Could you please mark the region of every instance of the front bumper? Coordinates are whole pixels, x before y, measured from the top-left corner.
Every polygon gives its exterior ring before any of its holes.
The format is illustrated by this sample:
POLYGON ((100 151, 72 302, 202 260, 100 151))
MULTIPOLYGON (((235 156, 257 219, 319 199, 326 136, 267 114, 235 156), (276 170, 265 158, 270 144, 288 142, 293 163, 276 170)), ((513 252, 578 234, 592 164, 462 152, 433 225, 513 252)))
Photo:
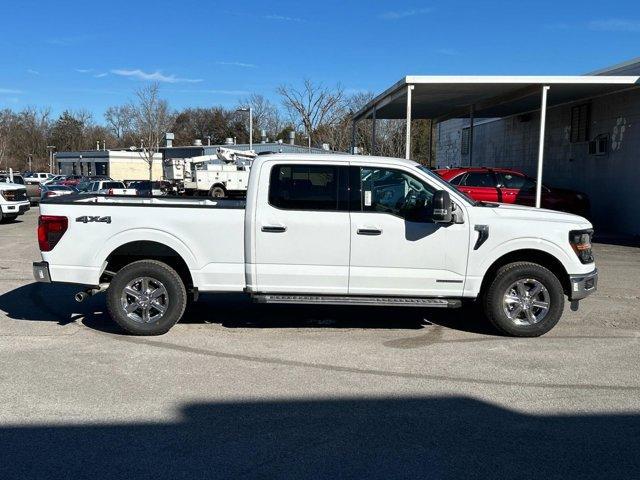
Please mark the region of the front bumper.
POLYGON ((21 215, 30 209, 30 203, 28 200, 23 202, 17 203, 12 203, 4 204, 0 205, 3 214, 14 215, 21 215))
POLYGON ((569 276, 571 289, 569 293, 569 301, 581 300, 597 290, 598 274, 597 268, 588 274, 572 275, 569 276))
POLYGON ((33 272, 35 280, 39 282, 51 283, 51 279, 50 275, 48 262, 43 261, 41 262, 33 262, 33 272))

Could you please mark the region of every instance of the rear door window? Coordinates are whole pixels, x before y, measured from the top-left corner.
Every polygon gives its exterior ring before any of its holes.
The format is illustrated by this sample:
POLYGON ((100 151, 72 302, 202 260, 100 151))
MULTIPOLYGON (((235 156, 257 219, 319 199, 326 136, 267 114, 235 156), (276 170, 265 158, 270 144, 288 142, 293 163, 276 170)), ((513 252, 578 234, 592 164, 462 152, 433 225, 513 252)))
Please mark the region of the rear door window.
POLYGON ((331 211, 346 210, 341 204, 339 190, 339 178, 341 171, 346 182, 346 167, 330 165, 307 165, 283 164, 274 166, 271 171, 269 190, 269 203, 274 207, 287 210, 300 210, 331 211))

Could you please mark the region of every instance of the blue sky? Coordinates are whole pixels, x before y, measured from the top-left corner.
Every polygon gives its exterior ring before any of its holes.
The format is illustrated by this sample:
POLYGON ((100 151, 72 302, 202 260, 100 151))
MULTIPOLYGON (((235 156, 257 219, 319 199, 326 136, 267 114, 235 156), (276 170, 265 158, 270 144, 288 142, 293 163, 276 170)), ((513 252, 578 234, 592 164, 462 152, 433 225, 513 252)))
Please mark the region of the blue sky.
POLYGON ((100 120, 105 107, 126 102, 137 88, 149 81, 160 81, 162 92, 173 107, 220 105, 234 107, 240 98, 254 91, 277 101, 274 89, 281 83, 297 84, 305 77, 331 85, 338 82, 349 92, 368 90, 379 92, 405 75, 434 74, 579 74, 640 56, 640 7, 637 1, 598 2, 590 1, 406 1, 239 1, 234 2, 141 0, 97 2, 3 0, 0 36, 0 107, 50 106, 55 115, 66 109, 87 108, 100 120))

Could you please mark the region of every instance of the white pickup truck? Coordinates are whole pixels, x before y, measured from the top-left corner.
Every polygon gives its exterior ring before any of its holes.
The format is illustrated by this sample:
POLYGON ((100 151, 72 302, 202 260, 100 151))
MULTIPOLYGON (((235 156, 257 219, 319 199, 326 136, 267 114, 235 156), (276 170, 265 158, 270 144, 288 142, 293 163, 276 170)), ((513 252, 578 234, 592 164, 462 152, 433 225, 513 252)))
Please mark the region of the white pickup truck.
POLYGON ((14 183, 10 183, 8 178, 0 175, 0 222, 13 220, 18 216, 23 214, 30 209, 30 202, 24 185, 14 183))
POLYGON ((538 336, 548 331, 560 320, 566 295, 577 309, 577 302, 596 289, 597 275, 591 250, 592 225, 580 216, 522 206, 476 203, 416 162, 391 158, 338 155, 273 155, 260 156, 253 165, 246 201, 203 198, 133 198, 71 195, 42 202, 38 233, 42 261, 34 263, 35 279, 47 282, 69 282, 88 286, 76 296, 77 301, 106 289, 108 310, 113 319, 130 334, 149 335, 165 333, 181 318, 189 297, 196 299, 199 292, 245 292, 259 303, 282 303, 459 307, 464 299, 478 299, 487 317, 501 333, 516 336, 538 336))

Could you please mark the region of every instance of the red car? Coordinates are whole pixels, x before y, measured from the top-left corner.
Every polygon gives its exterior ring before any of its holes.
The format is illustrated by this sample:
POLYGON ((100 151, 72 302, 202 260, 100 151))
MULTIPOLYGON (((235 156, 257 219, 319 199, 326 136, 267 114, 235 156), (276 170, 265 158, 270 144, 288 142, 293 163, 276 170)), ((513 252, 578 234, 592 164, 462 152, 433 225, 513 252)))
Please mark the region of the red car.
MULTIPOLYGON (((434 170, 437 174, 473 199, 478 201, 508 203, 534 206, 536 194, 536 180, 516 170, 504 168, 472 167, 455 168, 434 170)), ((588 216, 590 208, 590 201, 586 194, 566 189, 552 188, 542 185, 542 207, 577 214, 583 216, 588 216)))

